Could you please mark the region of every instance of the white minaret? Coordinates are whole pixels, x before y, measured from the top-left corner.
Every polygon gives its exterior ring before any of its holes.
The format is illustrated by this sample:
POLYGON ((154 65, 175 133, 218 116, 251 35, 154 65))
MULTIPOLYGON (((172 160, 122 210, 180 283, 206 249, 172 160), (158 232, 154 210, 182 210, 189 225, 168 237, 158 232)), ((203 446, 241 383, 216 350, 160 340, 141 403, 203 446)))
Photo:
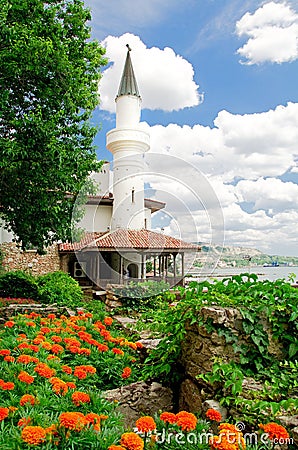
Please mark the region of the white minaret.
POLYGON ((144 152, 148 151, 150 146, 148 134, 140 128, 141 100, 131 61, 129 44, 128 49, 126 60, 116 100, 116 128, 107 133, 107 147, 113 155, 113 193, 114 197, 113 212, 111 224, 111 229, 116 230, 117 228, 132 229, 138 230, 144 228, 145 219, 144 206, 144 183, 142 174, 144 170, 143 156, 144 152))

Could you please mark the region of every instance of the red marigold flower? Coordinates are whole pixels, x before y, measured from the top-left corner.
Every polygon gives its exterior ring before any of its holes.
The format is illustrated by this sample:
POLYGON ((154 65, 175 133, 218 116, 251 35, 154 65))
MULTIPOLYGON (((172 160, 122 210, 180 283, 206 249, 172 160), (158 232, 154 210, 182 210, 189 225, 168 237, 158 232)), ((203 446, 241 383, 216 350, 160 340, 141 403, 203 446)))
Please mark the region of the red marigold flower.
POLYGON ((39 426, 25 426, 22 431, 21 436, 24 442, 25 442, 30 445, 39 445, 44 442, 46 438, 46 434, 45 429, 39 426))
POLYGON ((110 317, 105 317, 104 320, 105 325, 109 326, 113 323, 113 319, 110 317))
POLYGON ((160 419, 163 421, 167 423, 171 423, 172 424, 176 423, 176 414, 169 412, 163 412, 162 414, 161 412, 160 419))
POLYGON ((5 382, 1 384, 1 388, 4 390, 13 390, 15 386, 13 382, 5 382))
POLYGON ((61 345, 57 344, 53 344, 51 348, 51 352, 55 354, 58 354, 64 351, 64 349, 61 345))
POLYGON ((72 368, 66 365, 63 365, 62 368, 61 368, 63 372, 68 374, 72 374, 72 368))
POLYGON ((18 380, 25 383, 30 384, 32 384, 34 381, 34 377, 30 375, 25 371, 21 371, 19 375, 18 376, 18 380))
POLYGON ((115 354, 117 354, 123 356, 124 354, 124 352, 120 349, 116 348, 112 348, 112 352, 115 354))
POLYGON ((213 420, 217 422, 221 422, 222 418, 221 413, 218 411, 212 408, 211 408, 206 411, 206 416, 209 420, 213 420))
POLYGON ((131 373, 131 369, 129 367, 125 367, 123 370, 121 377, 124 379, 126 379, 130 377, 131 373))
POLYGON ((75 367, 73 375, 80 379, 85 379, 87 376, 87 372, 83 369, 79 367, 75 367))
POLYGON ((140 342, 136 342, 136 345, 138 349, 139 349, 143 348, 143 344, 140 342))
POLYGON ((182 431, 190 431, 195 429, 197 424, 197 419, 195 415, 191 413, 184 411, 182 411, 176 414, 176 424, 181 427, 182 431))
POLYGON ((30 364, 28 363, 32 362, 32 357, 29 355, 23 354, 18 356, 16 361, 17 363, 26 364, 30 364))
POLYGON ((83 403, 89 403, 90 401, 90 396, 86 393, 79 391, 75 391, 72 395, 72 399, 73 403, 77 406, 79 406, 83 403))
POLYGON ((52 369, 44 363, 39 363, 33 370, 41 376, 42 376, 46 378, 50 378, 54 376, 56 372, 56 370, 54 369, 52 369))
POLYGON ((11 351, 8 349, 1 349, 0 352, 0 356, 6 356, 10 355, 11 351))
POLYGON ((156 429, 156 424, 154 420, 151 416, 143 416, 136 421, 136 426, 139 432, 140 431, 146 433, 150 431, 152 431, 156 429))
POLYGON ((10 328, 12 328, 15 324, 15 322, 13 321, 9 321, 5 322, 4 326, 10 328))
POLYGON ((18 421, 17 426, 21 427, 28 426, 31 421, 31 418, 30 417, 24 418, 26 417, 22 418, 18 421))
POLYGON ((144 448, 144 442, 141 437, 137 434, 133 432, 129 432, 122 434, 120 443, 128 450, 143 450, 144 448))
POLYGON ((86 420, 84 414, 83 414, 79 412, 65 412, 60 415, 59 419, 60 425, 67 429, 77 431, 81 431, 86 424, 86 420))
POLYGON ((9 355, 4 357, 4 361, 9 362, 14 362, 15 360, 16 359, 12 356, 9 355))
POLYGON ((9 409, 5 407, 0 407, 0 421, 1 421, 8 417, 9 411, 9 409))
POLYGON ((20 405, 23 406, 28 403, 32 405, 32 407, 35 403, 35 399, 36 400, 34 396, 29 394, 26 394, 22 396, 20 400, 20 405))
POLYGON ((268 434, 271 441, 276 440, 288 440, 289 438, 289 434, 286 429, 282 426, 273 422, 264 425, 259 423, 259 427, 264 430, 264 432, 268 434))
POLYGON ((56 318, 55 314, 49 313, 51 314, 48 314, 47 318, 51 320, 54 320, 56 318))

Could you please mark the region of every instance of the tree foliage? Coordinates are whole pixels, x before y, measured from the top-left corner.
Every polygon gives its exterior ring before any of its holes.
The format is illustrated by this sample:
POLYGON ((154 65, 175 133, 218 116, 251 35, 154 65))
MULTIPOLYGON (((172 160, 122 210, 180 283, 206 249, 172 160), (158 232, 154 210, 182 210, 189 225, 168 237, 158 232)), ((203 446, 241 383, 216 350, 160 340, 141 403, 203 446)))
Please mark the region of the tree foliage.
POLYGON ((90 40, 90 29, 87 24, 91 17, 90 12, 81 0, 6 0, 0 4, 0 214, 8 229, 14 233, 24 249, 33 245, 40 250, 58 239, 64 240, 71 238, 71 221, 73 206, 91 170, 98 169, 93 141, 97 130, 90 122, 92 113, 98 103, 98 83, 101 76, 100 69, 106 62, 103 49, 98 42, 90 40))

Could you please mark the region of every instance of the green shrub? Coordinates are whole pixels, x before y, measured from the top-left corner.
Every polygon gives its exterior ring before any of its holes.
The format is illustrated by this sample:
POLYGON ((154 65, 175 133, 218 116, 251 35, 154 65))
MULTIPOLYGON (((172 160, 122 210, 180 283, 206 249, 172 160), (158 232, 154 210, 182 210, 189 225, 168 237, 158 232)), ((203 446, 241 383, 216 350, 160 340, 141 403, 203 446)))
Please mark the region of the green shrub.
POLYGON ((46 303, 53 303, 62 304, 66 306, 72 306, 76 305, 82 301, 83 295, 82 290, 77 281, 73 279, 70 275, 64 272, 57 271, 57 272, 50 273, 40 276, 37 281, 38 283, 39 297, 41 302, 46 303))
POLYGON ((24 271, 18 270, 4 273, 0 275, 0 297, 9 298, 27 298, 31 299, 38 300, 38 288, 36 280, 32 275, 24 271))

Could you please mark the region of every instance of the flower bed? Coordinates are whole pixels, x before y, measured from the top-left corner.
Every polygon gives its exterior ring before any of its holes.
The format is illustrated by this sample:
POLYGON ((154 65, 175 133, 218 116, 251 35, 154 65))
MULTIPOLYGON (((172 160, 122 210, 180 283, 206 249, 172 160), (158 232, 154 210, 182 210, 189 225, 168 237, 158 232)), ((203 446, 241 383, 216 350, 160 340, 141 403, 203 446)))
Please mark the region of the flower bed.
POLYGON ((115 411, 115 406, 101 398, 101 391, 120 386, 135 379, 137 370, 135 363, 140 342, 132 342, 110 330, 113 320, 109 318, 95 321, 90 313, 82 313, 68 318, 66 316, 56 317, 53 313, 44 318, 35 313, 20 315, 6 322, 0 333, 0 390, 1 394, 0 415, 0 449, 25 449, 35 445, 44 448, 78 449, 93 448, 105 449, 112 444, 123 430, 120 419, 115 411))

